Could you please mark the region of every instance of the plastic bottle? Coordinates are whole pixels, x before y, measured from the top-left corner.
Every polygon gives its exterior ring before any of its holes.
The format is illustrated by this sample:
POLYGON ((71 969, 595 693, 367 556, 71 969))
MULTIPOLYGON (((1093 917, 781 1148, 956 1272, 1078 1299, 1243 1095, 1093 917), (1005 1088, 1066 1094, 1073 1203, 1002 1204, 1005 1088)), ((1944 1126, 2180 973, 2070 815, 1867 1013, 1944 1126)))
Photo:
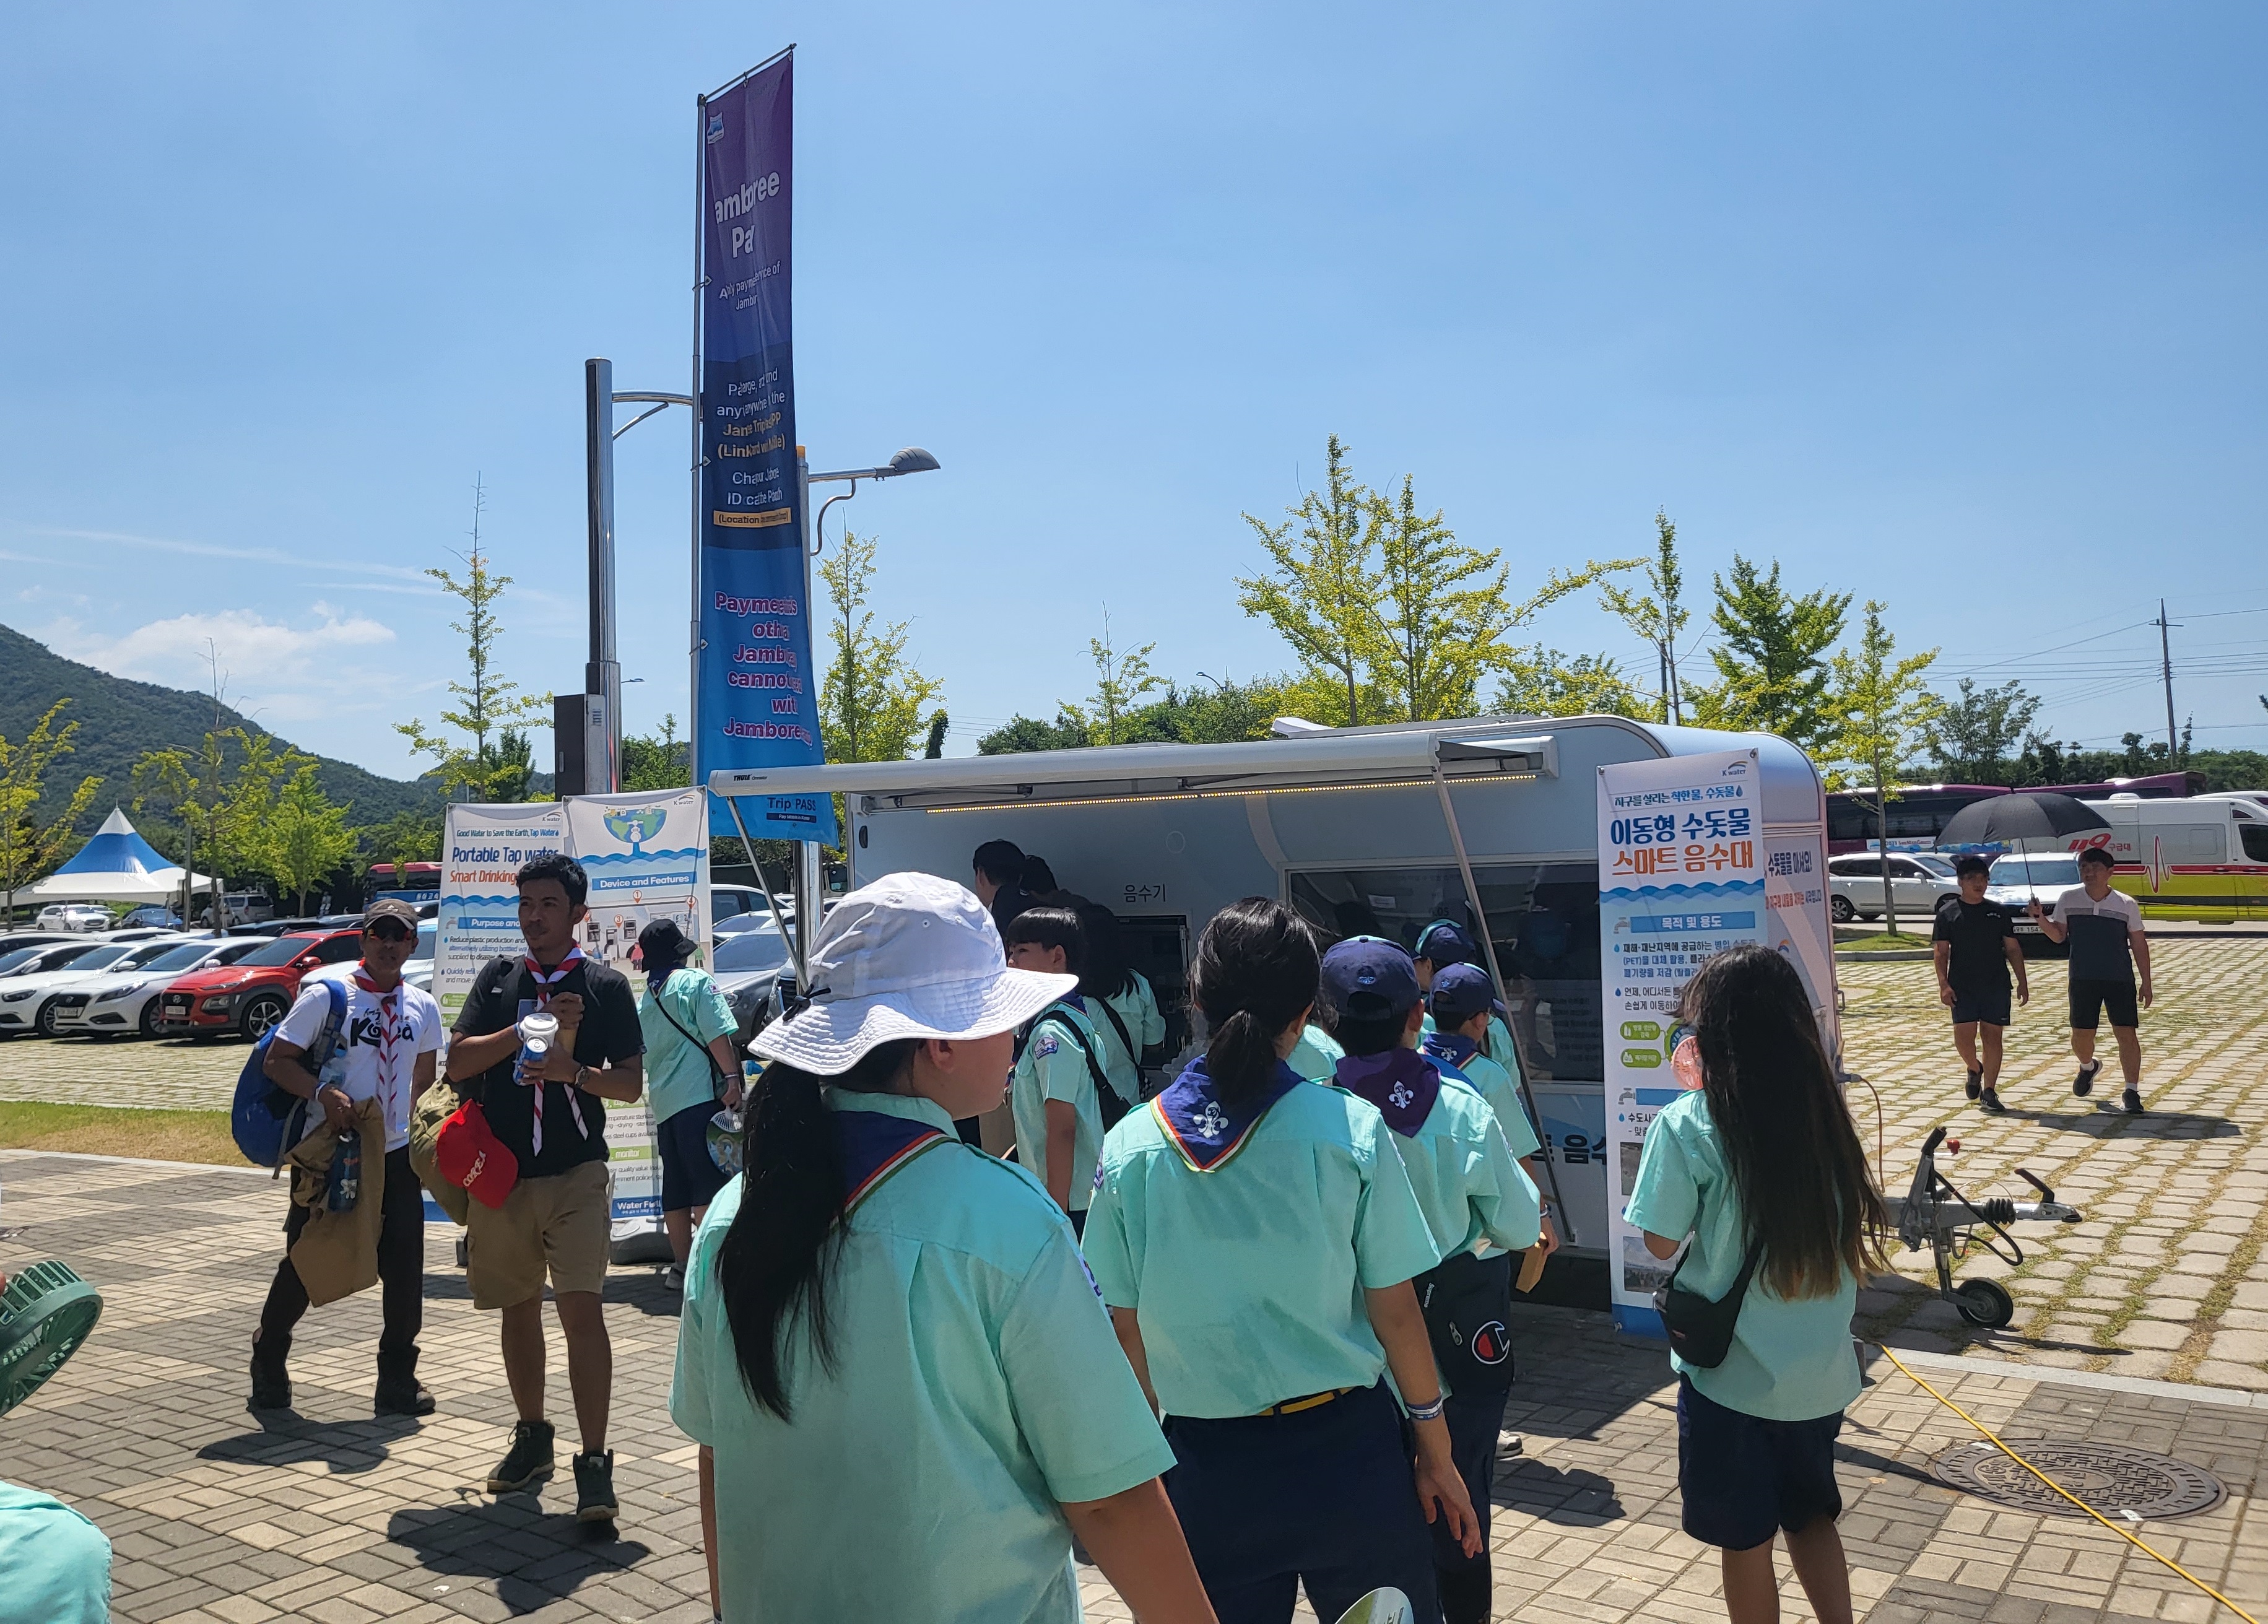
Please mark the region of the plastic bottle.
POLYGON ((358 1131, 349 1130, 340 1134, 331 1165, 327 1193, 327 1202, 329 1211, 342 1213, 352 1210, 358 1202, 361 1165, 360 1136, 358 1131))

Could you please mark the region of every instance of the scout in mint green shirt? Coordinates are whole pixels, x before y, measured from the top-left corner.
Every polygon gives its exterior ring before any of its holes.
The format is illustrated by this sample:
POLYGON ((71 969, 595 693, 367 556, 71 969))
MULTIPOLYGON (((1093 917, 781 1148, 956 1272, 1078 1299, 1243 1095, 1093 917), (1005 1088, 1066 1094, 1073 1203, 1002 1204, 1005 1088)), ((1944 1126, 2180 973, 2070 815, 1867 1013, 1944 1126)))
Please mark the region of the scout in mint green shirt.
POLYGON ((863 1188, 845 1218, 829 1298, 839 1368, 821 1372, 800 1334, 784 1347, 792 1423, 757 1407, 742 1384, 717 1277, 719 1252, 740 1203, 741 1179, 725 1187, 698 1231, 687 1275, 670 1413, 687 1435, 714 1450, 720 1591, 725 1620, 897 1620, 983 1624, 1008 1620, 1066 1624, 1082 1618, 1064 1503, 1103 1499, 1157 1477, 1175 1464, 1115 1334, 1061 1212, 1027 1172, 961 1144, 943 1109, 926 1099, 828 1090, 849 1143, 880 1138, 891 1153, 853 1184, 863 1188))
POLYGON ((683 1111, 699 1106, 713 1106, 717 1097, 708 1043, 733 1032, 738 1025, 729 1005, 712 978, 703 971, 683 968, 673 972, 659 992, 649 988, 639 1006, 639 1024, 644 1039, 649 1106, 656 1125, 683 1111), (697 1045, 686 1040, 688 1032, 699 1040, 697 1045))
MULTIPOLYGON (((1727 1358, 1712 1370, 1688 1366, 1673 1354, 1670 1362, 1705 1396, 1726 1407, 1767 1420, 1810 1420, 1839 1413, 1859 1394, 1861 1385, 1851 1332, 1859 1282, 1846 1268, 1836 1295, 1789 1302, 1771 1293, 1760 1268, 1743 1300, 1727 1358)), ((1630 1224, 1663 1238, 1694 1237, 1678 1282, 1708 1299, 1720 1301, 1739 1274, 1747 1251, 1746 1226, 1704 1092, 1686 1092, 1656 1115, 1646 1133, 1638 1175, 1624 1216, 1630 1224)))
POLYGON ((1012 1072, 1010 1089, 1019 1163, 1047 1187, 1047 1101, 1058 1100, 1072 1106, 1077 1117, 1068 1194, 1068 1211, 1083 1212, 1088 1206, 1103 1135, 1100 1100, 1088 1056, 1099 1064, 1103 1052, 1093 1023, 1072 996, 1051 1005, 1037 1018, 1012 1072))
POLYGON ((103 1532, 82 1514, 41 1491, 0 1481, 0 1619, 51 1624, 107 1624, 110 1619, 112 1548, 103 1532))
POLYGON ((1285 1061, 1293 1071, 1308 1081, 1329 1084, 1333 1077, 1337 1062, 1344 1057, 1344 1050, 1329 1033, 1318 1024, 1311 1020, 1285 1061))
POLYGON ((1477 1251, 1484 1243, 1504 1251, 1522 1251, 1538 1242, 1541 1207, 1535 1184, 1514 1159, 1487 1101, 1434 1061, 1412 1050, 1397 1047, 1381 1055, 1345 1057, 1337 1068, 1338 1084, 1377 1105, 1396 1139, 1395 1143, 1416 1197, 1445 1258, 1477 1251))
POLYGON ((1448 1046, 1464 1047, 1429 1029, 1425 1039, 1425 1052, 1441 1066, 1445 1075, 1469 1084, 1491 1107, 1515 1160, 1522 1161, 1542 1150, 1541 1143, 1521 1099, 1515 1078, 1476 1048, 1459 1057, 1448 1046))
POLYGON ((1164 1043, 1167 1031, 1150 982, 1138 972, 1130 972, 1127 988, 1101 1000, 1118 1018, 1133 1047, 1130 1052, 1119 1040, 1117 1029, 1101 1010, 1094 1010, 1091 1023, 1103 1043, 1101 1057, 1112 1088, 1129 1106, 1141 1102, 1141 1051, 1164 1043))
POLYGON ((1154 1390, 1165 1414, 1193 1418, 1250 1416, 1287 1399, 1377 1383, 1387 1365, 1362 1294, 1410 1280, 1432 1268, 1440 1255, 1386 1123, 1375 1108, 1340 1089, 1300 1081, 1283 1069, 1284 1092, 1201 1172, 1167 1113, 1202 1060, 1167 1092, 1123 1120, 1105 1141, 1101 1181, 1088 1216, 1083 1247, 1107 1304, 1136 1312, 1154 1390))

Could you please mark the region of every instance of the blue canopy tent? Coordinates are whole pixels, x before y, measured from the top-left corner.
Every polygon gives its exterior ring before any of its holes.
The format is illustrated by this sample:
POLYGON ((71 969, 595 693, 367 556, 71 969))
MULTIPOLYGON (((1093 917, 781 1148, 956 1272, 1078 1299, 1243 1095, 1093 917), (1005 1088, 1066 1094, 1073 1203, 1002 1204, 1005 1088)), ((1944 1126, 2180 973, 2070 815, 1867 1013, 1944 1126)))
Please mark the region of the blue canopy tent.
MULTIPOLYGON (((141 903, 166 901, 180 897, 185 877, 183 868, 166 860, 142 838, 121 809, 115 807, 95 834, 53 874, 16 893, 17 901, 119 900, 141 903)), ((217 890, 219 881, 199 874, 191 878, 196 890, 217 890)))

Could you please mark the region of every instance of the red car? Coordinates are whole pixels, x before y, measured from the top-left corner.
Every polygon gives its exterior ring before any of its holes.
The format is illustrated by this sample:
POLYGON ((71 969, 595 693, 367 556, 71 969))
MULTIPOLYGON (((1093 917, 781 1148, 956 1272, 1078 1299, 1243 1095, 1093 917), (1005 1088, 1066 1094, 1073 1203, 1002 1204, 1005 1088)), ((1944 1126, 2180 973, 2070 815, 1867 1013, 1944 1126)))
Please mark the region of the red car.
POLYGON ((360 930, 351 928, 284 935, 232 965, 193 972, 171 983, 157 996, 155 1028, 158 1037, 217 1037, 233 1032, 257 1041, 289 1011, 305 973, 321 966, 360 958, 360 930))

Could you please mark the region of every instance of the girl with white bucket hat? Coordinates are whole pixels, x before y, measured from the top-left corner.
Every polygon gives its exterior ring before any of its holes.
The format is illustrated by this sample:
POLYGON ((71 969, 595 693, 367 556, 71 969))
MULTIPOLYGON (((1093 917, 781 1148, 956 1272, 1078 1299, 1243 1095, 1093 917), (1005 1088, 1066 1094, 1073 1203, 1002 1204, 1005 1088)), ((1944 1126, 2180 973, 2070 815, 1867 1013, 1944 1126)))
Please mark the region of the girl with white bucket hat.
POLYGON ((1078 1620, 1073 1533, 1138 1615, 1148 1620, 1213 1620, 1160 1475, 1174 1464, 1057 1206, 1032 1175, 961 1143, 952 1124, 998 1106, 1012 1063, 1013 1029, 1073 988, 1075 978, 1007 968, 996 925, 972 893, 949 880, 902 872, 853 891, 827 915, 808 953, 809 1002, 758 1035, 753 1050, 771 1062, 749 1090, 746 1171, 720 1191, 696 1235, 686 1282, 671 1414, 700 1446, 701 1497, 714 1602, 721 1618, 1078 1620))

